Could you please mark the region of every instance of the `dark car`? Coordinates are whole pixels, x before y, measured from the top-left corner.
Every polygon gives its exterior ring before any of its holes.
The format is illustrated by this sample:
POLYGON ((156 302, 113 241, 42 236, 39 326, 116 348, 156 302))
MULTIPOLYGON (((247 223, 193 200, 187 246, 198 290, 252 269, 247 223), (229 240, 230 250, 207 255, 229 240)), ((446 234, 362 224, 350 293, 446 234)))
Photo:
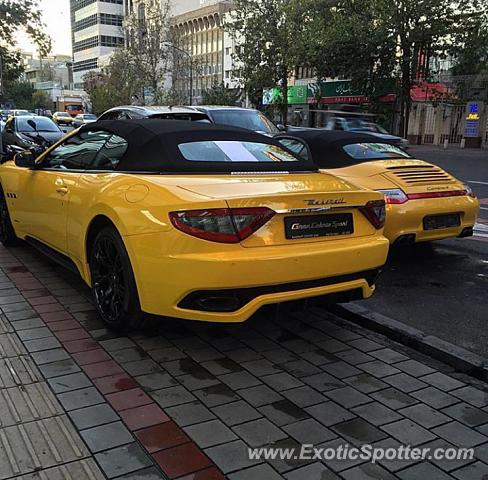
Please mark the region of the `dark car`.
POLYGON ((48 144, 53 144, 63 137, 64 133, 51 119, 39 116, 16 116, 8 119, 2 132, 2 138, 4 145, 13 145, 27 149, 36 145, 35 138, 38 134, 42 136, 48 144), (35 122, 35 129, 32 124, 29 120, 35 122))
POLYGON ((222 125, 239 127, 272 136, 279 132, 278 128, 262 113, 258 110, 238 107, 226 106, 153 106, 149 107, 135 106, 123 106, 110 109, 103 113, 98 120, 131 119, 151 118, 166 119, 187 120, 213 123, 222 125))

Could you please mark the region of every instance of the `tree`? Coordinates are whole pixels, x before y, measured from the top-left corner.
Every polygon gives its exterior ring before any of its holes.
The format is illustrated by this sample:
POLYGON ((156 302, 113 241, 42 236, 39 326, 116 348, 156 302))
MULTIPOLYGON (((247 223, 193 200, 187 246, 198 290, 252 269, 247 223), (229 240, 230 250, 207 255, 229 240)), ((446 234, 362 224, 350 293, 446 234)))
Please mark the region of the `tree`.
POLYGON ((168 0, 140 0, 135 11, 126 17, 123 27, 126 44, 123 51, 126 70, 137 87, 139 96, 144 96, 144 88, 150 89, 154 97, 153 101, 158 104, 164 98, 167 80, 171 70, 172 54, 169 41, 170 37, 170 6, 168 0))
POLYGON ((242 79, 249 94, 254 96, 264 88, 280 85, 283 93, 282 110, 282 123, 287 124, 288 107, 287 100, 289 77, 296 66, 302 63, 305 49, 304 36, 309 18, 307 11, 309 0, 234 0, 235 10, 230 14, 230 18, 225 27, 239 46, 233 57, 239 65, 239 75, 242 79))
POLYGON ((430 76, 430 59, 445 56, 454 46, 454 41, 477 12, 477 0, 338 0, 333 7, 325 11, 317 11, 309 35, 310 43, 307 57, 320 77, 339 76, 352 79, 353 83, 362 87, 370 96, 377 97, 389 92, 385 92, 385 85, 392 84, 396 90, 400 111, 400 133, 406 136, 411 105, 410 88, 418 81, 427 81, 430 76))
POLYGON ((204 91, 202 95, 203 99, 203 104, 208 105, 234 106, 238 103, 241 98, 241 92, 237 89, 231 89, 227 87, 222 83, 220 85, 215 85, 210 89, 204 91))
POLYGON ((47 92, 42 90, 36 90, 32 95, 32 105, 34 109, 38 109, 45 110, 52 108, 53 103, 47 92))
POLYGON ((9 97, 12 101, 16 108, 20 109, 24 109, 31 110, 33 107, 32 97, 34 92, 33 87, 31 83, 26 81, 15 81, 10 85, 8 93, 9 93, 9 97))

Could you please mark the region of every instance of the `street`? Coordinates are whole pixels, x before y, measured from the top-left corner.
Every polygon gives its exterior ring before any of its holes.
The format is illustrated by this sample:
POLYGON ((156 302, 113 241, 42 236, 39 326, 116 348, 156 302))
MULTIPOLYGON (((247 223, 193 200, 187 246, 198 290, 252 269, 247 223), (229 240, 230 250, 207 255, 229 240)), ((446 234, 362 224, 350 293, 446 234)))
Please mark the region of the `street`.
POLYGON ((394 249, 390 254, 389 260, 379 281, 376 295, 363 303, 370 309, 417 328, 430 335, 434 335, 484 356, 488 356, 488 331, 486 324, 488 317, 488 154, 484 151, 453 148, 446 150, 435 147, 422 146, 411 148, 410 154, 440 166, 467 183, 474 190, 481 202, 480 220, 473 238, 457 239, 417 245, 411 248, 394 249))

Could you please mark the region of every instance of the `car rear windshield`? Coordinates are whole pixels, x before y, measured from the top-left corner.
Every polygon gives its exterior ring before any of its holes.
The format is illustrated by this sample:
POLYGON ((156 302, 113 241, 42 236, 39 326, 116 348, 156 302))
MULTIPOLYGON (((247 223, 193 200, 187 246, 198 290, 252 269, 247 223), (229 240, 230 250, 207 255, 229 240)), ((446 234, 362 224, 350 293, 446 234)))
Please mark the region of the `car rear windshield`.
POLYGON ((90 114, 86 114, 82 117, 85 119, 91 120, 95 120, 97 119, 96 115, 90 114))
POLYGON ((26 117, 18 117, 17 122, 17 129, 19 132, 30 133, 35 133, 36 131, 43 132, 58 132, 60 131, 56 124, 51 120, 47 118, 41 117, 32 118, 26 117), (27 123, 30 119, 34 121, 36 125, 36 129, 27 123))
POLYGON ((235 141, 210 141, 204 141, 192 142, 179 144, 178 148, 185 159, 190 161, 207 162, 297 162, 299 159, 290 153, 276 145, 255 142, 235 141))
POLYGON ((251 110, 250 111, 242 110, 216 110, 211 112, 212 119, 216 124, 239 127, 271 135, 278 133, 278 130, 271 121, 260 112, 251 110))
POLYGON ((379 143, 358 143, 354 144, 349 144, 342 147, 345 152, 352 158, 359 161, 388 159, 399 158, 411 158, 411 156, 404 151, 397 147, 389 144, 379 143))

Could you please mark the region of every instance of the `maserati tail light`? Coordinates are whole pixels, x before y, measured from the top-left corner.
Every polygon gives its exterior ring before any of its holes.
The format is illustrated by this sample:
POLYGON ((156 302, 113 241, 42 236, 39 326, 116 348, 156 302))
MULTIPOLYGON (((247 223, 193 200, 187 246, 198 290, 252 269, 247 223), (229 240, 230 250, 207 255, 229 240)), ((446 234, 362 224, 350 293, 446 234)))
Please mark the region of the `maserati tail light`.
POLYGON ((406 194, 400 189, 387 189, 385 190, 378 190, 378 192, 383 193, 384 197, 385 195, 385 200, 387 204, 402 204, 408 201, 408 198, 406 194))
POLYGON ((377 200, 373 201, 369 201, 365 206, 358 208, 362 213, 376 229, 380 229, 384 227, 385 222, 386 218, 386 209, 384 200, 377 200))
POLYGON ((257 207, 255 208, 228 208, 216 209, 194 210, 171 212, 169 216, 172 223, 177 229, 192 236, 211 241, 222 243, 238 243, 251 235, 267 222, 275 215, 274 211, 266 207, 257 207))

